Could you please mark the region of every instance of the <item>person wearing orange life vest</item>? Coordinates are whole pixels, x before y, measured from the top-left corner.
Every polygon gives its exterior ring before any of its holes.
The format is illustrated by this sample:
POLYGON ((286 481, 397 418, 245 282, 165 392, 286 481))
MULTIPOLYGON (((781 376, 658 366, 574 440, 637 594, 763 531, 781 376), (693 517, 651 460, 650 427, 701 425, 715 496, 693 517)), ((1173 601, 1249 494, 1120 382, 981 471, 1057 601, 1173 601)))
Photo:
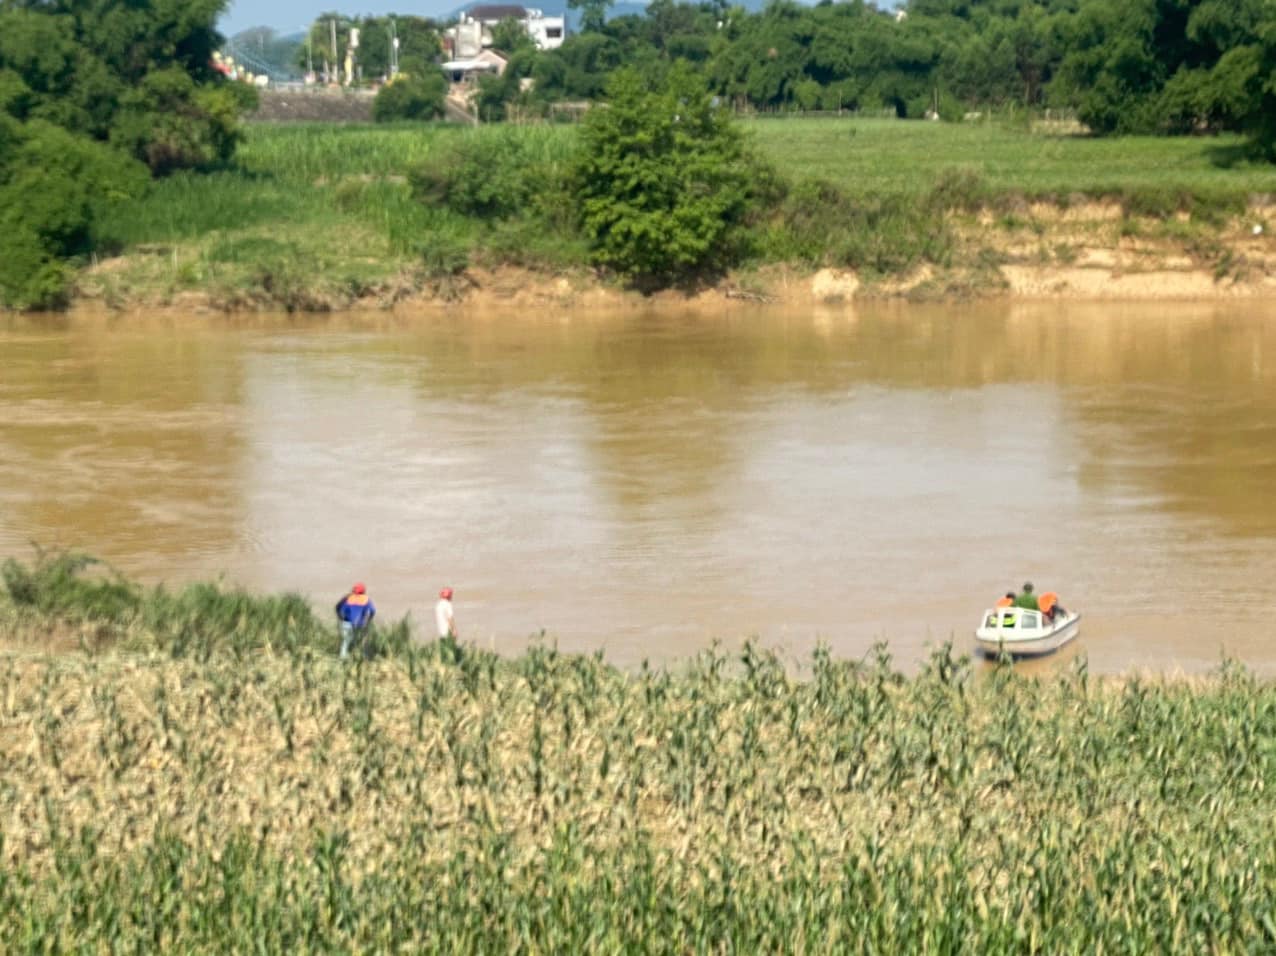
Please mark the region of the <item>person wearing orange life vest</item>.
POLYGON ((367 594, 365 584, 355 583, 348 594, 342 597, 335 609, 338 619, 342 637, 340 651, 341 660, 347 658, 352 646, 357 642, 361 642, 376 613, 375 606, 367 594))
POLYGON ((1058 601, 1058 597, 1056 593, 1052 592, 1044 592, 1039 599, 1039 608, 1043 615, 1048 621, 1053 622, 1057 616, 1067 617, 1067 612, 1058 601))
POLYGON ((998 608, 1004 608, 1013 607, 1015 603, 1016 597, 1015 593, 1012 591, 1008 591, 1002 598, 997 601, 995 607, 998 608))

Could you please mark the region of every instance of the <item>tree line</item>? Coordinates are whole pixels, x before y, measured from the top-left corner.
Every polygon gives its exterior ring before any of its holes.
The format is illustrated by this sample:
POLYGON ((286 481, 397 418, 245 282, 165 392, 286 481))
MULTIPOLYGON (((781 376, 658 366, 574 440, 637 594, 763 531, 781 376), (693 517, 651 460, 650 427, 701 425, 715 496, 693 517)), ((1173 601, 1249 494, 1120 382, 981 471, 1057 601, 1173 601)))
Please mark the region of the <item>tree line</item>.
MULTIPOLYGON (((582 29, 553 51, 539 51, 514 19, 496 27, 493 45, 510 59, 504 75, 482 78, 477 103, 483 120, 548 114, 559 102, 603 99, 610 74, 628 66, 659 83, 676 62, 690 64, 715 96, 741 110, 835 110, 956 120, 974 111, 1053 109, 1071 114, 1096 134, 1174 134, 1231 131, 1248 132, 1271 159, 1276 141, 1276 1, 1260 0, 910 0, 896 9, 883 9, 865 0, 823 1, 811 7, 791 0, 771 0, 757 13, 721 0, 651 0, 644 13, 607 17, 612 0, 568 0, 581 14, 582 29)), ((441 23, 417 17, 350 17, 331 12, 316 19, 297 61, 336 63, 344 59, 351 27, 361 28, 359 59, 365 79, 389 77, 388 38, 396 27, 401 37, 401 69, 415 78, 431 77, 430 65, 440 54, 441 23)), ((439 89, 430 83, 428 109, 402 90, 398 98, 416 105, 385 110, 384 118, 425 117, 441 112, 439 89)))
POLYGON ((911 0, 897 10, 884 10, 862 0, 805 6, 790 0, 774 0, 756 14, 721 2, 683 3, 653 0, 644 14, 602 18, 606 0, 581 0, 586 28, 553 51, 538 51, 528 43, 513 50, 506 75, 484 81, 481 106, 487 119, 497 119, 508 109, 535 112, 561 100, 590 100, 602 97, 608 75, 623 65, 658 79, 678 61, 693 65, 715 95, 743 109, 853 110, 915 119, 928 114, 957 120, 968 112, 1012 107, 1067 110, 1097 134, 1169 134, 1231 130, 1251 133, 1270 156, 1276 132, 1276 4, 1269 0, 970 0, 911 0), (533 79, 530 91, 518 80, 533 79))
POLYGON ((48 307, 64 298, 70 273, 68 260, 94 250, 94 220, 104 204, 125 201, 140 194, 149 179, 186 169, 210 168, 229 161, 239 140, 238 116, 255 101, 252 88, 223 80, 213 68, 213 55, 222 40, 215 26, 226 0, 0 0, 0 303, 23 307, 48 307))

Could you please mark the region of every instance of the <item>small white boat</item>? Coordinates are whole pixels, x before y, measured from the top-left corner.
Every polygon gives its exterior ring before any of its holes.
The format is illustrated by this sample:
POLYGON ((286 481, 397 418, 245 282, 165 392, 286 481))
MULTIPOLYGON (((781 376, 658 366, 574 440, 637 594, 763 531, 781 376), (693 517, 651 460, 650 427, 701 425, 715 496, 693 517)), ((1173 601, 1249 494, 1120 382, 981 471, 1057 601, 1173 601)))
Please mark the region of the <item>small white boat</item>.
POLYGON ((1081 614, 1071 611, 1061 611, 1051 620, 1039 611, 1013 607, 986 609, 980 626, 975 631, 976 648, 987 656, 995 657, 1004 652, 1013 656, 1037 656, 1052 653, 1075 638, 1079 632, 1081 614))

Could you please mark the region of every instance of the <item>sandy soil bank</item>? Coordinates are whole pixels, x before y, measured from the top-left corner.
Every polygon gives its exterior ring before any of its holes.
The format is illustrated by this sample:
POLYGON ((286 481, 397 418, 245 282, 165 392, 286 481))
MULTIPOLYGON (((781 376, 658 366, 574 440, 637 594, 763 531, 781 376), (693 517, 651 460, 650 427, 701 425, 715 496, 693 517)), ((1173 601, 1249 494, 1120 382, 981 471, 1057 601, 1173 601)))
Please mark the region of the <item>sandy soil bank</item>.
POLYGON ((454 309, 465 308, 730 308, 745 304, 791 305, 848 303, 861 299, 901 298, 922 301, 986 298, 1101 300, 1176 300, 1276 298, 1276 205, 1256 205, 1226 224, 1203 224, 1182 216, 1166 219, 1131 218, 1116 204, 1091 203, 1065 207, 1036 204, 1009 213, 986 211, 949 219, 956 238, 953 260, 945 265, 926 264, 907 273, 883 277, 830 268, 811 271, 789 266, 770 266, 734 273, 711 284, 647 295, 624 288, 585 269, 558 275, 513 267, 469 268, 462 275, 436 279, 404 272, 354 295, 324 288, 321 277, 299 297, 285 302, 273 289, 164 288, 163 284, 129 281, 135 263, 127 256, 103 262, 85 271, 78 286, 77 304, 116 309, 150 308, 212 312, 454 309))

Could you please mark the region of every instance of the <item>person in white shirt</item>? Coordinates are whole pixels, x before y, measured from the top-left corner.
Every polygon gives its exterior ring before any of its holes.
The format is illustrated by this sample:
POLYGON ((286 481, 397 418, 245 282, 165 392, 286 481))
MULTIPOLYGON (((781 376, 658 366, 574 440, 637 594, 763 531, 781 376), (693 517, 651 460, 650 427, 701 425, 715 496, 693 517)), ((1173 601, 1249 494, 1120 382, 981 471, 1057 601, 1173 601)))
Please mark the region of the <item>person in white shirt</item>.
POLYGON ((444 588, 440 592, 438 601, 435 610, 437 631, 439 638, 451 638, 455 640, 458 637, 454 619, 454 610, 452 601, 453 593, 452 588, 444 588))

